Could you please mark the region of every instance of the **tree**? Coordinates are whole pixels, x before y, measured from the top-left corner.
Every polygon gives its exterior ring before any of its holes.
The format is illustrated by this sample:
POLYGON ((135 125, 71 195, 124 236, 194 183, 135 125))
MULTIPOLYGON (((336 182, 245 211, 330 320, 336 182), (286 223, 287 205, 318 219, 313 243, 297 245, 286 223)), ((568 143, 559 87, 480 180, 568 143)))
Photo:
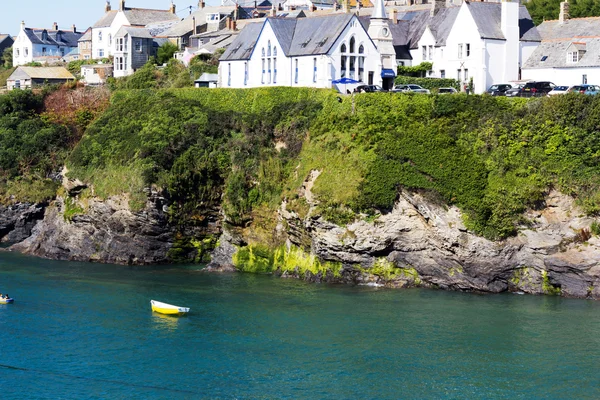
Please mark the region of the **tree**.
POLYGON ((167 42, 160 46, 157 52, 157 60, 159 65, 161 65, 168 62, 173 56, 175 52, 179 51, 179 50, 178 46, 170 42, 167 42))
POLYGON ((2 63, 5 68, 12 68, 13 62, 13 51, 12 47, 8 47, 10 48, 5 49, 0 60, 0 65, 2 65, 2 63))
MULTIPOLYGON (((560 4, 562 0, 531 0, 525 4, 535 24, 537 25, 541 24, 544 20, 553 20, 558 19, 560 10, 560 4)), ((596 0, 569 0, 569 13, 572 18, 579 18, 595 16, 600 16, 600 3, 596 0)))

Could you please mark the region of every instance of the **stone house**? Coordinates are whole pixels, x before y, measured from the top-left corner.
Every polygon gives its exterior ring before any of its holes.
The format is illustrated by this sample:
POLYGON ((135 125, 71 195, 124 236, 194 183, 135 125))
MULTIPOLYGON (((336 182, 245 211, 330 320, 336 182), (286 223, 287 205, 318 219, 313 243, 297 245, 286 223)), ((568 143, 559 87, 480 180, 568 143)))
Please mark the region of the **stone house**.
POLYGON ((126 26, 122 26, 114 37, 114 77, 121 77, 133 74, 138 69, 145 65, 151 57, 156 55, 156 49, 154 45, 154 38, 146 28, 141 28, 126 26))
POLYGON ((89 60, 93 58, 92 45, 92 29, 90 26, 84 33, 78 41, 79 56, 81 60, 89 60))

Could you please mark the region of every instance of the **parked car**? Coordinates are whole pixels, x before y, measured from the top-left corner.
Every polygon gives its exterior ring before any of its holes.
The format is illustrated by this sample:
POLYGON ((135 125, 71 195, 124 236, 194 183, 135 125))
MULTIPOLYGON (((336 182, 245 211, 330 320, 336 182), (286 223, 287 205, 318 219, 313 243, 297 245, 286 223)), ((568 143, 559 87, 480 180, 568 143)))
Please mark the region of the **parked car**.
POLYGON ((569 89, 569 86, 555 86, 548 94, 548 96, 552 96, 556 95, 563 94, 567 93, 569 89))
POLYGON ((354 90, 359 93, 366 92, 366 93, 379 92, 386 91, 377 85, 358 85, 354 90))
POLYGON ((454 94, 459 92, 454 88, 452 87, 446 87, 448 88, 439 88, 438 90, 438 94, 454 94))
POLYGON ((430 92, 429 90, 415 84, 405 84, 401 85, 397 85, 391 90, 394 92, 409 92, 418 93, 429 94, 430 92))
POLYGON ((567 92, 572 92, 584 94, 589 95, 595 95, 600 93, 600 87, 596 85, 595 85, 583 84, 585 85, 579 85, 573 86, 567 90, 569 91, 567 92))
POLYGON ((518 96, 525 97, 530 97, 545 96, 556 86, 552 82, 546 81, 540 81, 538 82, 535 81, 531 82, 527 82, 520 92, 518 96))
POLYGON ((511 88, 505 91, 504 94, 507 97, 515 97, 519 96, 522 90, 525 85, 524 83, 519 83, 521 84, 517 84, 511 88))
POLYGON ((506 91, 512 88, 512 85, 508 84, 494 84, 488 88, 487 93, 493 96, 504 96, 506 91))

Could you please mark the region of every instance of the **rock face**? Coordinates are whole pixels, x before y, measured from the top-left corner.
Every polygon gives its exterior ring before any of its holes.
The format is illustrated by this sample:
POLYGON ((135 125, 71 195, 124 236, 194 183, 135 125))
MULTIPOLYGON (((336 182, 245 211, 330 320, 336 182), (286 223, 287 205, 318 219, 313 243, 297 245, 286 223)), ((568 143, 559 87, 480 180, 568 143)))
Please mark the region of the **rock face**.
MULTIPOLYGON (((455 290, 491 292, 513 291, 540 294, 560 294, 564 296, 600 298, 600 241, 597 236, 582 241, 581 232, 589 228, 593 220, 582 216, 570 197, 555 192, 549 193, 544 210, 530 212, 525 216, 531 223, 516 236, 501 242, 493 242, 468 232, 462 223, 460 210, 433 204, 417 194, 404 192, 391 213, 381 216, 373 222, 358 221, 342 228, 317 216, 300 219, 296 213, 286 211, 285 202, 280 211, 280 217, 286 223, 289 243, 301 247, 310 242, 311 251, 324 261, 342 262, 343 268, 341 277, 328 276, 297 276, 310 281, 326 281, 398 287, 421 286, 455 290)), ((221 247, 232 253, 226 238, 221 240, 221 247)))
POLYGON ((20 203, 7 206, 0 206, 0 238, 3 243, 13 244, 21 241, 30 236, 33 228, 44 216, 46 204, 38 204, 20 203))
POLYGON ((104 201, 92 198, 87 200, 88 204, 85 214, 74 215, 71 220, 66 220, 64 215, 65 200, 59 196, 46 210, 45 218, 35 226, 30 237, 10 248, 14 250, 46 258, 64 260, 93 261, 126 264, 145 264, 167 262, 167 254, 172 245, 174 234, 173 228, 168 225, 166 216, 162 209, 164 200, 157 196, 151 196, 144 210, 133 214, 129 209, 127 199, 122 197, 114 197, 104 201))

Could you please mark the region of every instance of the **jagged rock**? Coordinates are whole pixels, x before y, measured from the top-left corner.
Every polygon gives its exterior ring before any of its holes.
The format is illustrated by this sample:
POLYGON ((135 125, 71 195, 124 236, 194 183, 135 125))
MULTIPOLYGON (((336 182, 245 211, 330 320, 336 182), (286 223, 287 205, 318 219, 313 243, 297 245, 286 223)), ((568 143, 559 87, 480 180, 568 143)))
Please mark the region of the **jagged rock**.
POLYGON ((19 203, 14 205, 4 206, 0 206, 0 240, 4 243, 18 243, 31 235, 32 230, 39 220, 43 219, 46 204, 19 203))

